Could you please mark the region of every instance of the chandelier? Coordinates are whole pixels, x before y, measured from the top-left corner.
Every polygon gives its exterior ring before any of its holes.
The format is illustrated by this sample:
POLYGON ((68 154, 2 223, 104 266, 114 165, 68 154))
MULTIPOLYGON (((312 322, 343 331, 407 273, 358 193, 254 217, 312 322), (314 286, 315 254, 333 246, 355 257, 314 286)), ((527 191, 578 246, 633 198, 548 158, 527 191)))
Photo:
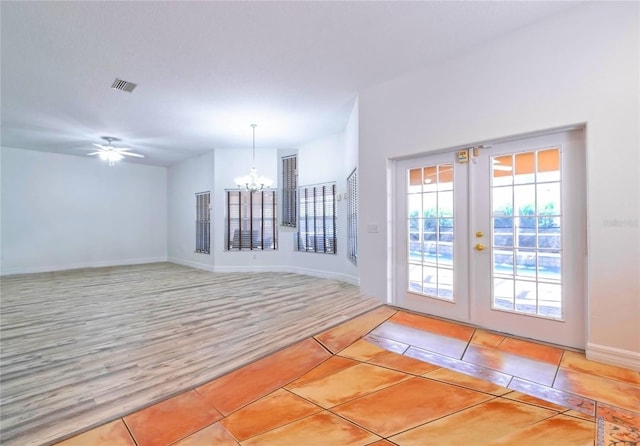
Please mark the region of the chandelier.
POLYGON ((251 124, 253 131, 253 163, 249 175, 238 177, 234 180, 238 187, 243 188, 249 192, 253 192, 269 188, 272 184, 272 180, 266 177, 258 175, 255 165, 255 129, 258 124, 251 124))

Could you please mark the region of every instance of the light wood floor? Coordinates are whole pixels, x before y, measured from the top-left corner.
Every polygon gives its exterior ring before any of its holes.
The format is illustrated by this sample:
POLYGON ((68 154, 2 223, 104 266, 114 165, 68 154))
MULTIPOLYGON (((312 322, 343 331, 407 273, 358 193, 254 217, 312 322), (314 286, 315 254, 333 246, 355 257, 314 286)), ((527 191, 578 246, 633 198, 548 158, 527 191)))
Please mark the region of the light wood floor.
POLYGON ((70 434, 118 417, 208 381, 238 367, 381 305, 378 300, 360 294, 357 287, 336 281, 286 273, 210 273, 168 263, 91 269, 4 277, 0 279, 1 302, 0 311, 0 440, 3 445, 46 445, 70 434))

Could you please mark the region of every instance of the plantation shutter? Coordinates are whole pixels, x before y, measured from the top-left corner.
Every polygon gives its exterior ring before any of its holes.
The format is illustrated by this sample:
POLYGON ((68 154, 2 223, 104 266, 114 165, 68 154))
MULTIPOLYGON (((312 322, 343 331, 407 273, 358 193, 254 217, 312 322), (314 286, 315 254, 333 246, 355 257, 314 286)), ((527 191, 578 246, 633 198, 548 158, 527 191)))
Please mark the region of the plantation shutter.
POLYGON ((196 239, 195 244, 196 242, 195 253, 203 253, 210 254, 210 192, 196 193, 196 239))
POLYGON ((282 208, 282 226, 296 227, 297 223, 297 155, 292 156, 284 157, 282 159, 282 177, 283 175, 282 188, 283 199, 282 208))
POLYGON ((227 190, 227 211, 225 239, 226 243, 226 250, 277 250, 277 203, 276 198, 277 192, 273 190, 251 192, 240 190, 227 190))
POLYGON ((297 246, 298 251, 336 254, 337 241, 336 234, 336 213, 335 198, 336 188, 335 183, 321 185, 301 187, 299 191, 299 210, 297 246))

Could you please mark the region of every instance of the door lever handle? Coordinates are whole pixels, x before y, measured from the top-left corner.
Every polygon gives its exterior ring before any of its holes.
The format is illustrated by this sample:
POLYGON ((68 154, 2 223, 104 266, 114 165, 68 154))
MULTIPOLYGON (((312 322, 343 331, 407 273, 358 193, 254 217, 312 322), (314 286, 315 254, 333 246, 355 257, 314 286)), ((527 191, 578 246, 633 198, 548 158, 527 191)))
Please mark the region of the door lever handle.
POLYGON ((485 249, 485 245, 484 245, 480 243, 479 243, 475 245, 475 249, 478 251, 483 251, 485 249))

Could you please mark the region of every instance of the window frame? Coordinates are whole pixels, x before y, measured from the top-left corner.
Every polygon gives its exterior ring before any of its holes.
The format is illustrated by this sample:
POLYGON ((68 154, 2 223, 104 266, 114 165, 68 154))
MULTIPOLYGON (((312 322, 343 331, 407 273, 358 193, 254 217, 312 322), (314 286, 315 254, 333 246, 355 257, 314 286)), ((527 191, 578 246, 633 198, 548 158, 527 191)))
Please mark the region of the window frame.
POLYGON ((358 187, 357 168, 355 168, 347 178, 347 258, 355 265, 357 265, 358 249, 358 187))
POLYGON ((337 254, 337 229, 336 194, 336 183, 327 183, 300 187, 298 192, 298 230, 296 234, 296 250, 300 252, 308 252, 328 254, 337 254))
POLYGON ((297 221, 298 217, 297 210, 298 177, 297 172, 297 154, 281 156, 282 178, 282 199, 281 206, 282 212, 280 226, 295 228, 297 227, 297 221))
POLYGON ((211 195, 209 190, 205 192, 200 192, 195 194, 196 202, 195 238, 195 253, 204 254, 210 254, 211 248, 211 195))
POLYGON ((269 189, 252 192, 240 189, 226 189, 225 194, 226 204, 225 227, 225 251, 231 252, 236 251, 256 250, 265 251, 274 251, 278 249, 277 203, 277 190, 269 189), (271 200, 265 200, 265 196, 269 196, 271 200), (234 196, 238 200, 231 200, 234 196), (256 197, 260 197, 259 201, 256 197))

